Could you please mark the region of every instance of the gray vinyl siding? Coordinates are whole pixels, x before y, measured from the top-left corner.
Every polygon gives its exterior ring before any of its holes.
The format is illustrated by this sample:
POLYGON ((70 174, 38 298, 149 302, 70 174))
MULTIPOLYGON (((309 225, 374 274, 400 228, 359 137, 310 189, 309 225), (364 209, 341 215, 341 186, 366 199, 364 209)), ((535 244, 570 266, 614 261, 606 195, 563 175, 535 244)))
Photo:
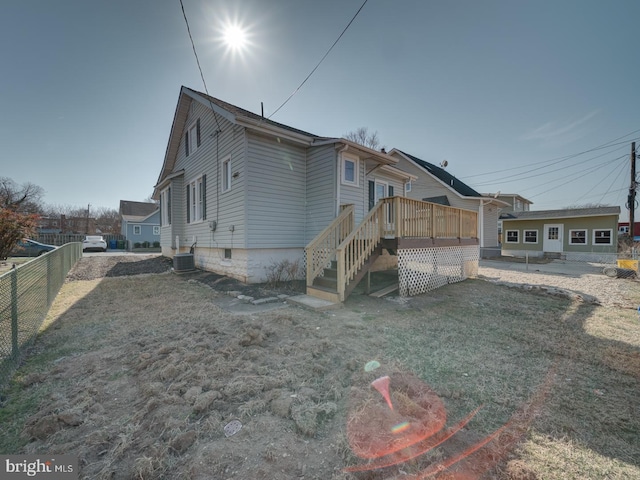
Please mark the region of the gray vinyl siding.
POLYGON ((246 211, 248 228, 247 233, 247 248, 280 248, 305 246, 306 199, 306 149, 274 138, 247 133, 247 158, 246 211))
POLYGON ((244 248, 246 237, 246 219, 244 211, 245 169, 244 155, 245 149, 245 131, 243 127, 236 126, 219 116, 215 118, 210 108, 195 101, 192 101, 178 151, 175 170, 184 169, 184 182, 179 188, 176 184, 173 200, 177 200, 173 209, 176 224, 182 226, 181 241, 191 244, 195 238, 199 247, 244 248), (186 184, 206 174, 206 219, 198 222, 187 223, 186 184), (201 145, 187 157, 185 150, 185 131, 200 117, 201 127, 201 145), (231 171, 238 174, 232 181, 230 191, 223 192, 221 173, 223 161, 229 157, 231 163, 231 171), (212 232, 209 225, 213 221, 217 222, 216 230, 212 232), (221 132, 216 133, 219 128, 221 132))
POLYGON ((484 223, 484 247, 494 247, 498 246, 498 231, 497 227, 499 214, 497 205, 483 205, 484 223))
POLYGON ((330 223, 336 217, 336 192, 337 170, 337 155, 333 144, 309 149, 307 168, 307 193, 306 232, 305 243, 308 243, 330 223))

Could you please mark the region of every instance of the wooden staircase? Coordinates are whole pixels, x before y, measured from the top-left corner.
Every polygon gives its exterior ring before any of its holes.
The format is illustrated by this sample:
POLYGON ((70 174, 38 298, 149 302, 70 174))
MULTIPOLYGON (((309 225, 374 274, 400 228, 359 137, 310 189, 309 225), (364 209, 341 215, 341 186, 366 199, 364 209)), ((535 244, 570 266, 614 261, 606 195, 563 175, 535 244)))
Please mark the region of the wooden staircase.
MULTIPOLYGON (((337 260, 332 260, 330 266, 323 269, 323 274, 315 278, 311 287, 307 287, 307 294, 330 301, 339 302, 338 273, 338 264, 337 260)), ((383 249, 382 245, 378 245, 368 258, 364 262, 351 281, 345 286, 344 297, 346 299, 364 277, 381 254, 383 249)))
POLYGON ((434 239, 446 239, 458 241, 467 238, 477 238, 477 212, 400 197, 390 197, 381 200, 370 210, 359 225, 355 226, 353 205, 345 206, 337 217, 305 247, 306 256, 307 294, 336 303, 343 302, 367 273, 384 249, 395 255, 398 247, 398 239, 428 239, 432 244, 434 239))

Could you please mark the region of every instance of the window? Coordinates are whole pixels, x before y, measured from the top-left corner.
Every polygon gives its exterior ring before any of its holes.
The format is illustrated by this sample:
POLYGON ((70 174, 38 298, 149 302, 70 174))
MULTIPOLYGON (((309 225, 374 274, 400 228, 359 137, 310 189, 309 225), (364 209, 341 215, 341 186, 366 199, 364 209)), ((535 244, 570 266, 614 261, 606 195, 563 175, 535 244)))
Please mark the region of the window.
POLYGON ((587 243, 586 238, 587 230, 583 229, 578 229, 574 230, 570 229, 569 232, 569 245, 586 245, 587 243))
POLYGON ((341 183, 348 185, 359 186, 358 176, 359 178, 359 167, 358 169, 359 162, 357 157, 350 157, 344 154, 343 153, 342 160, 342 168, 341 183))
POLYGON ((158 226, 153 226, 153 235, 160 235, 160 227, 158 226))
POLYGON ((532 244, 538 243, 538 230, 524 230, 523 234, 524 242, 525 243, 534 243, 532 244))
POLYGON ((227 259, 232 259, 232 250, 227 248, 225 248, 224 251, 224 258, 227 259))
POLYGON ((407 193, 411 192, 412 187, 412 183, 411 180, 410 180, 405 183, 405 197, 407 193))
POLYGON ((185 134, 185 154, 187 157, 191 154, 195 152, 201 143, 201 135, 200 120, 199 118, 190 126, 185 134))
POLYGON ((136 235, 141 235, 141 226, 139 225, 134 225, 133 228, 133 234, 136 235))
POLYGON ((231 189, 231 158, 228 158, 223 161, 222 166, 222 192, 227 191, 231 189))
POLYGON ((187 216, 187 223, 192 223, 199 222, 206 219, 206 207, 205 203, 206 195, 206 176, 204 176, 198 178, 187 185, 186 190, 187 216))
POLYGON ((612 245, 613 236, 611 229, 596 229, 593 233, 593 245, 612 245))
POLYGON ((506 233, 506 243, 518 243, 519 241, 519 231, 517 230, 507 230, 506 233))
POLYGON ((161 192, 160 197, 161 221, 161 226, 167 226, 171 224, 171 186, 161 192))
POLYGON ((547 239, 550 240, 559 240, 559 227, 549 227, 548 230, 547 239))

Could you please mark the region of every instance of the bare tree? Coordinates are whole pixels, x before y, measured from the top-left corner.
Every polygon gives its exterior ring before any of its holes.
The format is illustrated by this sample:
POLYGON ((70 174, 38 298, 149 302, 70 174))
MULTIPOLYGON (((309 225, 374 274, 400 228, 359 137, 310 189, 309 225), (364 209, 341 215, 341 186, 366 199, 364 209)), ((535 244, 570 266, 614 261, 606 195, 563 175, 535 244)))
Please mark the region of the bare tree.
POLYGON ((0 207, 23 213, 40 213, 42 208, 41 201, 44 191, 41 187, 29 182, 19 185, 9 177, 0 177, 0 207))
MULTIPOLYGON (((379 149, 380 142, 378 136, 378 132, 369 133, 368 128, 366 127, 361 127, 354 131, 351 131, 343 135, 343 138, 375 150, 379 149)), ((383 145, 382 149, 386 148, 383 145)))
POLYGON ((96 218, 96 227, 103 233, 120 234, 120 215, 116 209, 101 207, 97 208, 93 209, 92 216, 96 218))

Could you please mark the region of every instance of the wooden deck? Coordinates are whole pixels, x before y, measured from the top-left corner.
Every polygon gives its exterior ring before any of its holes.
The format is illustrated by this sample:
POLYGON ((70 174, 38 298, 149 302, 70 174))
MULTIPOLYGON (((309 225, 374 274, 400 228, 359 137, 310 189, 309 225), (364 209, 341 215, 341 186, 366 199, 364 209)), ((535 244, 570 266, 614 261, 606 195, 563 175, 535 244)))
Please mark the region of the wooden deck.
POLYGON ((477 224, 477 212, 400 197, 388 197, 380 200, 359 225, 355 226, 352 206, 345 207, 338 217, 306 247, 307 294, 337 302, 343 302, 381 253, 382 248, 389 250, 466 245, 478 245, 477 224))

